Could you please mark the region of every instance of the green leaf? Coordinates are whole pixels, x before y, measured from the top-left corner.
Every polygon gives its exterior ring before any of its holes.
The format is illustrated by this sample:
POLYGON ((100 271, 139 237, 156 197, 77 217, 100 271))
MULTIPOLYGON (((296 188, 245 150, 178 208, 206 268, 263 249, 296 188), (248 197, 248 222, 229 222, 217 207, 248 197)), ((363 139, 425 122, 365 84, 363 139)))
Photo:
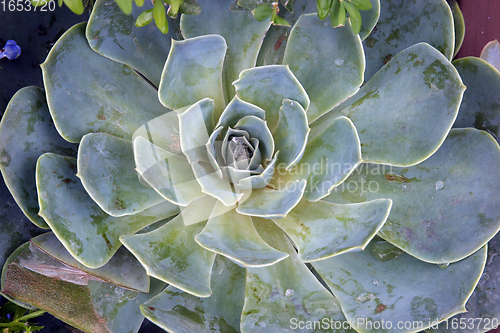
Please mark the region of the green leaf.
POLYGON ((201 7, 197 2, 196 0, 184 0, 181 4, 179 9, 180 13, 182 13, 188 15, 199 15, 201 12, 201 7))
POLYGON ((136 164, 137 170, 142 179, 167 200, 174 204, 182 206, 186 206, 194 200, 203 196, 201 189, 188 161, 184 155, 172 153, 157 146, 143 137, 139 136, 134 141, 134 157, 136 164))
POLYGON ((331 22, 333 27, 343 26, 345 25, 346 17, 346 10, 344 6, 345 2, 343 1, 337 0, 333 0, 330 11, 330 16, 331 22))
POLYGON ((332 0, 317 0, 317 8, 318 18, 319 16, 320 20, 324 20, 328 15, 330 13, 330 9, 332 4, 332 0))
POLYGON ((267 4, 259 4, 253 11, 252 9, 252 13, 257 21, 262 21, 267 18, 273 15, 274 11, 273 7, 267 4))
MULTIPOLYGON (((124 14, 129 15, 132 13, 133 1, 134 0, 115 0, 117 4, 123 12, 124 14)), ((68 0, 64 0, 66 1, 68 0)))
POLYGON ((81 0, 64 0, 64 2, 69 9, 74 13, 78 15, 84 14, 83 13, 84 9, 83 4, 81 0))
POLYGON ((290 12, 294 12, 295 4, 295 0, 281 0, 282 5, 290 12))
POLYGON ((41 65, 42 69, 48 104, 54 121, 61 136, 71 142, 79 142, 85 134, 90 133, 105 132, 123 138, 130 139, 134 131, 149 120, 161 115, 168 111, 157 100, 156 90, 129 67, 113 61, 99 55, 91 49, 85 36, 85 22, 71 27, 57 42, 51 50, 45 62, 41 65), (73 79, 78 76, 78 80, 73 79))
MULTIPOLYGON (((275 26, 271 26, 263 41, 257 63, 258 66, 282 64, 282 61, 289 34, 289 30, 284 27, 275 26)), ((362 41, 369 35, 377 23, 380 13, 380 0, 372 0, 373 6, 371 10, 361 12, 362 20, 362 27, 359 35, 362 41)), ((292 12, 285 11, 283 16, 293 27, 298 19, 304 14, 317 13, 317 2, 309 0, 296 0, 294 3, 294 11, 292 12)), ((327 39, 322 39, 323 43, 327 43, 327 39)))
MULTIPOLYGON (((241 318, 241 332, 285 332, 289 331, 304 332, 317 332, 326 330, 308 329, 303 329, 308 323, 319 322, 327 318, 326 322, 332 327, 343 327, 338 332, 354 333, 347 323, 337 300, 315 277, 298 257, 292 245, 285 234, 271 222, 257 218, 255 224, 258 231, 267 242, 281 251, 288 253, 289 257, 271 266, 255 268, 247 268, 245 295, 245 302, 241 318), (303 328, 298 330, 300 323, 303 328)), ((334 328, 333 332, 337 332, 334 328)))
POLYGON ((307 141, 307 138, 310 130, 308 126, 307 118, 305 110, 298 103, 285 98, 282 106, 279 111, 279 117, 276 129, 274 131, 273 135, 276 146, 275 150, 280 152, 278 162, 278 164, 285 164, 278 167, 283 167, 287 170, 295 165, 302 157, 304 153, 307 141))
POLYGON ((241 190, 247 190, 258 189, 263 188, 269 184, 272 178, 275 168, 279 154, 278 151, 274 157, 266 166, 264 170, 261 170, 262 166, 255 171, 252 172, 248 170, 236 170, 232 167, 228 167, 229 175, 236 189, 241 190))
POLYGON ((76 160, 53 154, 46 153, 38 159, 36 175, 37 179, 37 186, 40 204, 40 214, 51 228, 54 233, 76 260, 89 267, 96 268, 103 266, 116 252, 121 245, 119 239, 120 235, 130 235, 153 223, 169 217, 178 212, 178 207, 168 202, 161 203, 135 215, 119 217, 112 217, 102 211, 87 193, 75 174, 76 170, 76 160))
POLYGON ((205 145, 208 158, 210 163, 217 174, 218 177, 221 178, 223 177, 223 173, 220 169, 219 163, 220 162, 220 157, 217 151, 221 152, 221 145, 222 145, 220 140, 218 140, 219 135, 223 128, 224 127, 220 126, 213 131, 205 145))
MULTIPOLYGON (((91 269, 74 259, 52 232, 48 232, 30 240, 36 247, 53 258, 67 266, 76 270, 80 270, 90 276, 82 278, 86 280, 96 278, 108 283, 125 288, 134 290, 146 293, 149 292, 150 282, 145 270, 137 260, 136 261, 133 255, 124 248, 120 248, 107 264, 97 269, 91 269)), ((30 269, 46 275, 51 273, 43 267, 38 267, 34 264, 30 269)), ((68 278, 66 280, 62 271, 55 277, 71 282, 71 270, 68 268, 68 278)), ((79 274, 73 277, 78 278, 79 274)))
POLYGON ((376 238, 368 246, 366 250, 357 252, 347 253, 313 263, 313 266, 338 299, 347 318, 358 332, 372 332, 374 323, 390 322, 394 324, 391 329, 386 329, 385 332, 401 332, 394 323, 414 323, 407 331, 412 332, 428 329, 432 322, 444 320, 457 313, 465 312, 465 303, 473 291, 481 275, 486 259, 486 245, 468 258, 445 267, 420 261, 382 240, 376 238))
POLYGON ((355 169, 362 162, 361 155, 361 147, 356 129, 351 121, 347 118, 343 117, 339 117, 325 129, 312 140, 307 143, 304 154, 299 163, 288 172, 278 171, 273 180, 274 184, 281 188, 292 181, 302 179, 307 180, 307 186, 304 193, 304 197, 308 200, 313 201, 317 201, 329 194, 332 189, 342 183, 355 169))
POLYGON ((87 192, 103 211, 112 216, 116 217, 136 214, 166 200, 148 186, 141 184, 135 167, 133 143, 127 140, 121 139, 105 133, 92 133, 84 136, 80 144, 78 154, 78 175, 87 192))
POLYGON ((183 0, 166 0, 167 3, 171 5, 170 6, 168 10, 167 15, 173 18, 175 18, 176 17, 179 10, 180 5, 183 3, 183 0))
POLYGON ((385 223, 393 202, 384 198, 372 201, 356 204, 334 204, 323 201, 313 202, 301 201, 285 218, 273 220, 282 230, 286 232, 298 248, 298 257, 305 262, 310 262, 324 259, 347 252, 363 250, 385 223))
POLYGON ((380 17, 377 23, 377 28, 363 41, 366 52, 366 62, 365 81, 370 80, 387 62, 393 56, 416 43, 425 42, 431 45, 444 54, 447 59, 451 60, 453 55, 455 41, 454 24, 451 10, 446 1, 423 0, 415 1, 384 0, 381 6, 380 17))
POLYGON ((166 16, 165 6, 164 5, 163 0, 154 0, 153 14, 155 23, 159 30, 164 34, 168 33, 169 30, 168 23, 166 16))
POLYGON ((236 210, 239 214, 270 219, 277 219, 285 217, 301 200, 306 186, 306 180, 289 182, 286 188, 280 189, 271 189, 266 187, 261 189, 253 190, 250 196, 239 204, 236 210))
POLYGON ((289 27, 291 26, 289 22, 282 18, 276 15, 274 15, 272 19, 273 25, 275 25, 289 27))
POLYGON ((235 87, 237 96, 243 100, 262 108, 266 113, 266 118, 269 128, 274 128, 278 122, 279 116, 279 110, 282 104, 283 99, 287 98, 300 103, 304 110, 308 109, 310 102, 306 92, 300 83, 290 70, 288 66, 278 65, 262 66, 248 69, 240 73, 240 78, 232 83, 235 87))
POLYGON ((211 294, 210 281, 212 267, 215 257, 215 253, 205 250, 195 242, 194 238, 203 228, 205 223, 189 225, 185 225, 182 216, 178 216, 161 227, 148 233, 119 237, 126 248, 134 254, 144 267, 149 275, 157 278, 198 297, 207 297, 211 294))
POLYGON ((486 131, 490 134, 498 141, 499 137, 500 119, 500 96, 498 92, 498 88, 500 84, 500 74, 493 66, 479 58, 469 57, 458 59, 453 63, 467 87, 459 111, 458 115, 453 127, 457 128, 474 127, 478 129, 486 131))
POLYGON ((71 268, 56 260, 36 248, 26 243, 16 250, 9 259, 9 264, 2 270, 2 293, 33 305, 48 312, 72 326, 90 332, 134 332, 138 331, 144 319, 138 304, 142 304, 159 293, 165 284, 153 279, 149 294, 126 289, 92 278, 85 272, 71 268))
POLYGON ((202 192, 220 200, 225 206, 234 206, 244 195, 239 189, 235 189, 231 184, 229 179, 229 175, 225 175, 221 178, 209 163, 199 162, 191 165, 198 182, 202 188, 202 192))
POLYGON ((160 294, 141 306, 142 311, 148 319, 169 332, 186 333, 240 332, 240 317, 245 297, 245 279, 246 271, 223 256, 217 256, 212 271, 212 276, 216 277, 211 280, 212 295, 207 298, 200 298, 170 286, 160 294))
POLYGON ((153 9, 150 9, 143 11, 137 18, 135 21, 135 25, 138 27, 143 27, 147 25, 153 21, 153 9))
POLYGON ((500 248, 500 235, 497 234, 488 244, 488 253, 485 267, 477 286, 465 305, 467 312, 459 314, 438 325, 434 324, 431 328, 425 331, 431 333, 463 333, 464 330, 460 327, 460 322, 467 322, 469 328, 474 328, 474 332, 489 332, 492 327, 496 325, 496 321, 500 314, 499 300, 500 296, 497 291, 499 290, 500 274, 500 261, 494 257, 498 256, 500 248))
POLYGON ((361 15, 358 9, 352 4, 350 2, 344 1, 343 4, 345 8, 348 12, 352 30, 354 34, 359 34, 359 33, 361 29, 361 15))
POLYGON ((228 127, 234 128, 234 127, 239 120, 245 116, 251 115, 259 118, 265 121, 265 111, 262 109, 250 103, 246 102, 242 100, 236 95, 227 106, 218 120, 215 128, 222 126, 226 129, 228 127))
POLYGON ((320 21, 315 14, 307 14, 301 16, 292 29, 287 44, 283 64, 289 65, 291 70, 305 89, 311 101, 306 113, 310 123, 358 91, 363 82, 364 62, 364 53, 360 38, 352 33, 350 27, 340 27, 334 28, 320 21), (342 45, 341 49, 337 45, 342 45))
POLYGON ((166 37, 159 29, 141 29, 134 24, 145 10, 153 12, 153 3, 147 0, 142 8, 133 5, 132 15, 126 15, 120 10, 114 0, 97 0, 92 11, 86 31, 86 37, 91 48, 98 53, 112 60, 128 65, 142 74, 157 87, 159 86, 160 78, 170 47, 172 39, 178 40, 180 36, 178 29, 179 23, 167 18, 168 23, 172 27, 166 37))
POLYGON ((364 164, 345 181, 346 186, 340 186, 326 200, 338 203, 362 202, 379 198, 388 198, 393 200, 393 207, 386 223, 378 235, 419 259, 431 263, 446 263, 458 261, 472 254, 488 242, 497 232, 500 227, 500 203, 494 197, 500 183, 496 175, 500 176, 500 148, 493 138, 486 132, 470 129, 453 129, 439 150, 428 159, 416 166, 404 168, 364 164))
MULTIPOLYGON (((205 195, 196 199, 185 207, 180 207, 180 215, 182 218, 184 225, 188 226, 196 223, 203 222, 207 221, 211 215, 214 207, 217 202, 217 199, 209 195, 205 195)), ((229 210, 233 208, 230 207, 225 207, 229 210)))
POLYGON ((464 18, 461 11, 457 1, 455 0, 450 0, 449 3, 452 10, 453 20, 454 21, 455 39, 454 51, 453 58, 457 55, 463 43, 465 35, 465 25, 464 18))
MULTIPOLYGON (((36 225, 42 228, 48 228, 46 222, 38 215, 39 207, 36 189, 35 176, 36 162, 39 156, 46 152, 53 152, 69 156, 76 157, 77 147, 60 137, 50 115, 45 97, 45 91, 40 87, 30 86, 21 89, 11 99, 3 115, 0 125, 0 169, 7 187, 24 214, 36 225)), ((13 217, 6 217, 6 222, 13 217)))
POLYGON ((372 9, 372 3, 369 1, 371 0, 348 0, 351 4, 355 6, 358 10, 363 11, 372 9))
POLYGON ((255 138, 259 140, 259 148, 261 152, 262 156, 265 160, 271 160, 275 150, 275 145, 273 136, 270 131, 265 121, 257 117, 252 115, 248 115, 240 119, 235 125, 235 129, 239 130, 243 130, 248 132, 251 138, 255 138))
POLYGON ((273 0, 236 0, 236 5, 237 5, 244 8, 248 10, 253 10, 261 4, 265 4, 269 6, 272 6, 273 4, 273 0))
POLYGON ((211 98, 215 103, 215 117, 218 118, 222 112, 225 106, 225 101, 223 93, 222 78, 222 73, 223 63, 227 48, 225 40, 221 36, 213 35, 208 35, 181 41, 173 41, 172 47, 169 54, 167 61, 163 70, 158 93, 161 103, 167 107, 176 110, 189 106, 205 98, 211 98))
POLYGON ((369 0, 372 6, 371 9, 361 11, 361 19, 362 17, 361 30, 359 34, 362 41, 363 41, 371 34, 377 23, 379 19, 380 13, 380 0, 369 0))
POLYGON ((365 162, 379 163, 400 166, 414 165, 426 159, 438 149, 444 140, 456 117, 465 87, 462 83, 458 72, 442 54, 427 44, 419 43, 403 51, 396 56, 352 97, 311 124, 310 140, 314 139, 331 121, 342 115, 349 117, 357 128, 362 148, 362 157, 365 162))
POLYGON ((208 142, 210 134, 214 128, 214 119, 215 105, 213 100, 209 98, 206 98, 194 104, 187 109, 183 113, 179 114, 179 132, 182 151, 187 158, 190 164, 200 161, 208 162, 206 148, 205 144, 208 142))
POLYGON ((238 214, 234 209, 227 211, 221 203, 217 203, 212 214, 205 227, 195 238, 196 242, 206 249, 225 256, 243 267, 260 267, 272 265, 288 256, 287 254, 279 251, 271 247, 260 237, 255 228, 251 217, 238 214))
POLYGON ((211 34, 217 34, 222 36, 225 40, 228 46, 223 70, 223 80, 224 94, 226 101, 231 100, 235 94, 232 84, 243 70, 255 67, 258 53, 265 35, 270 26, 270 21, 271 17, 260 22, 246 11, 232 11, 231 7, 235 0, 221 0, 217 1, 207 0, 198 0, 202 9, 200 15, 190 16, 185 15, 181 17, 181 30, 185 38, 189 38, 211 34))
POLYGON ((142 7, 144 4, 144 0, 134 0, 135 4, 139 7, 142 7))
POLYGON ((486 44, 481 53, 480 58, 488 62, 489 63, 499 71, 500 71, 500 44, 497 40, 493 40, 486 44))

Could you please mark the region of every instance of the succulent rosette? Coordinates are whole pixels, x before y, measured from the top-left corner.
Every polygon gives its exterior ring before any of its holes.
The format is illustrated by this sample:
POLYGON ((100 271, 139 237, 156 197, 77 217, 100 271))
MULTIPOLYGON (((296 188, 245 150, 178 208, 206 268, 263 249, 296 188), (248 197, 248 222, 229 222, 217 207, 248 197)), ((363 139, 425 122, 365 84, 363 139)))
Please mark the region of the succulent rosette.
POLYGON ((6 261, 2 276, 2 294, 47 311, 88 332, 136 332, 145 317, 170 332, 420 332, 463 311, 485 267, 488 242, 500 229, 500 203, 495 199, 500 187, 500 148, 489 133, 470 128, 453 129, 466 87, 450 60, 461 41, 456 32, 463 26, 444 1, 372 1, 372 10, 364 11, 360 35, 353 34, 350 25, 335 27, 317 17, 314 2, 296 1, 294 12, 284 14, 293 28, 271 26, 271 18, 258 22, 248 10, 236 10, 232 0, 200 2, 202 13, 170 21, 171 31, 165 36, 153 27, 138 28, 130 25, 143 9, 135 8, 131 16, 123 15, 113 1, 97 1, 89 22, 76 25, 59 38, 42 66, 45 89, 27 86, 13 97, 2 120, 0 131, 1 171, 21 210, 38 226, 52 230, 23 245, 6 261))

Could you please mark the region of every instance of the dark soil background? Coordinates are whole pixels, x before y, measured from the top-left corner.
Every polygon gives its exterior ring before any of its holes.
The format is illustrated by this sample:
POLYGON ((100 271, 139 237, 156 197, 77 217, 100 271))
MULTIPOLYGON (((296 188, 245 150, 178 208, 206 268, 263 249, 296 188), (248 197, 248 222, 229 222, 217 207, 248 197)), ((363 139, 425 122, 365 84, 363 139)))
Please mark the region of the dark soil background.
MULTIPOLYGON (((3 113, 10 99, 18 89, 31 85, 43 86, 41 70, 39 66, 44 60, 50 49, 57 40, 68 28, 77 23, 88 20, 88 13, 79 16, 74 14, 65 7, 43 12, 37 11, 12 12, 5 8, 0 0, 0 48, 4 46, 7 40, 13 39, 22 47, 22 55, 17 59, 10 61, 5 58, 0 60, 0 113, 3 113)), ((466 33, 464 43, 457 57, 478 56, 486 43, 495 39, 500 39, 500 0, 459 0, 466 24, 466 33)), ((26 233, 14 236, 19 238, 19 245, 42 231, 30 223, 14 202, 2 179, 0 179, 0 222, 7 219, 26 224, 26 233)), ((45 326, 41 333, 60 333, 79 332, 47 314, 35 321, 45 326)), ((165 332, 146 320, 141 330, 142 333, 165 332)), ((4 258, 14 250, 0 245, 0 259, 4 258)), ((491 332, 500 333, 500 328, 491 332)))

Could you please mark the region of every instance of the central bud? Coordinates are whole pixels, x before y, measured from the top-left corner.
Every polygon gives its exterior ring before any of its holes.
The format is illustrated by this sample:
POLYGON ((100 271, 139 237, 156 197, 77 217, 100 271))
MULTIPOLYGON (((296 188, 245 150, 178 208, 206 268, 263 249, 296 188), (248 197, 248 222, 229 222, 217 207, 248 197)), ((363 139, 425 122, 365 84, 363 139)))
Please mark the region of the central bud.
POLYGON ((253 151, 250 147, 248 141, 241 137, 232 137, 229 143, 229 147, 233 153, 234 158, 236 162, 238 162, 244 160, 250 160, 253 155, 253 151))

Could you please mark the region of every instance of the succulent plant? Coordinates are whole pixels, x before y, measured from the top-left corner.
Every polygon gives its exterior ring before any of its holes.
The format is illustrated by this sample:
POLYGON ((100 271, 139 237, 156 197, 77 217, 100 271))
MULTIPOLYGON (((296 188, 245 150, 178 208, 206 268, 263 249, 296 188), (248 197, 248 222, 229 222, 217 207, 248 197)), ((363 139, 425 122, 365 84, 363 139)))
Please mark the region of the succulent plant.
MULTIPOLYGON (((201 14, 168 21, 174 28, 165 36, 153 27, 137 28, 132 24, 143 9, 134 8, 131 16, 124 15, 112 0, 97 1, 89 22, 73 26, 55 44, 42 66, 45 89, 29 87, 20 90, 11 100, 0 125, 0 168, 11 193, 28 218, 47 232, 18 248, 5 263, 2 275, 2 293, 19 304, 44 309, 72 325, 89 332, 137 332, 145 317, 170 332, 387 332, 447 331, 446 320, 463 311, 481 276, 487 260, 487 244, 500 229, 500 202, 494 198, 500 187, 500 148, 492 134, 454 122, 481 100, 493 100, 498 95, 492 88, 483 95, 467 92, 460 76, 481 60, 450 62, 461 39, 454 36, 463 24, 444 0, 408 1, 372 0, 372 9, 364 12, 359 35, 353 33, 350 23, 332 28, 330 20, 319 20, 314 2, 296 0, 293 13, 283 14, 293 28, 271 26, 271 17, 258 22, 248 10, 233 11, 232 0, 200 1, 201 14)), ((492 324, 473 327, 482 332, 497 325, 492 324)), ((489 291, 474 296, 494 300, 489 291)), ((500 74, 483 62, 490 75, 500 74)), ((482 78, 471 74, 467 81, 482 78)))

